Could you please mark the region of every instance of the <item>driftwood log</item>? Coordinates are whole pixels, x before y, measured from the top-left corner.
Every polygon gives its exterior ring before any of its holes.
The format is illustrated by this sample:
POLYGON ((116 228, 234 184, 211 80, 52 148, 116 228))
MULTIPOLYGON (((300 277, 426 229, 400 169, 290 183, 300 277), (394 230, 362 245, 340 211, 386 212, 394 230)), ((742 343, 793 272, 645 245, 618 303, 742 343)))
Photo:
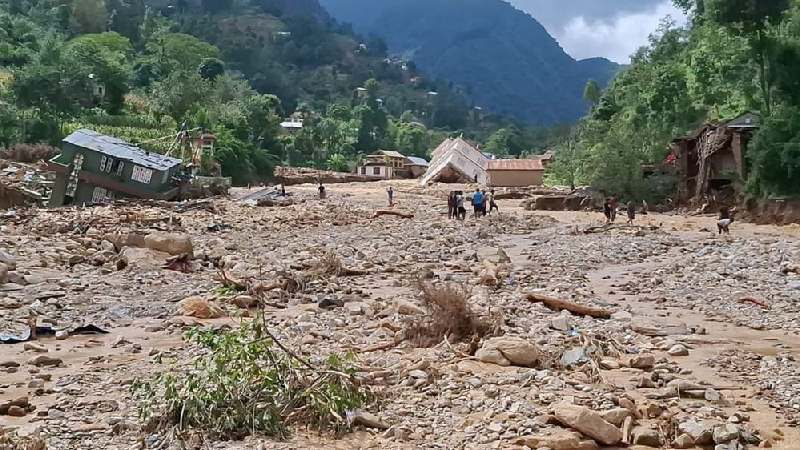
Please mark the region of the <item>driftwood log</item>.
POLYGON ((608 223, 602 225, 592 226, 585 228, 582 232, 585 234, 601 233, 606 232, 612 230, 623 230, 648 231, 657 231, 662 228, 659 226, 650 225, 646 226, 638 225, 620 224, 608 223))
POLYGON ((543 304, 548 308, 555 311, 567 310, 571 313, 582 316, 587 316, 602 319, 611 319, 611 312, 606 309, 578 304, 573 302, 544 295, 535 293, 528 293, 526 298, 530 301, 543 304))
POLYGON ((409 219, 414 218, 414 213, 408 213, 399 211, 391 210, 376 210, 372 217, 372 218, 376 218, 382 216, 388 215, 400 217, 405 219, 409 219))

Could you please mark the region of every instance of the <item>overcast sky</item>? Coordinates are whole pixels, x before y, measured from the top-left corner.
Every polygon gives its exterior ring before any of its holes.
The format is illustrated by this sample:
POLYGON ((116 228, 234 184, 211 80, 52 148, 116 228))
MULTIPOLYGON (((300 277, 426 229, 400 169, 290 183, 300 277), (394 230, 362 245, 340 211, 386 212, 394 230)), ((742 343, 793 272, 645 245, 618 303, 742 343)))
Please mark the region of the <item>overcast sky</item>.
POLYGON ((630 55, 640 46, 646 44, 648 35, 656 30, 662 18, 668 15, 681 24, 686 20, 681 11, 674 7, 670 0, 508 0, 517 7, 528 12, 543 24, 569 54, 577 59, 602 56, 620 63, 628 63, 630 55))

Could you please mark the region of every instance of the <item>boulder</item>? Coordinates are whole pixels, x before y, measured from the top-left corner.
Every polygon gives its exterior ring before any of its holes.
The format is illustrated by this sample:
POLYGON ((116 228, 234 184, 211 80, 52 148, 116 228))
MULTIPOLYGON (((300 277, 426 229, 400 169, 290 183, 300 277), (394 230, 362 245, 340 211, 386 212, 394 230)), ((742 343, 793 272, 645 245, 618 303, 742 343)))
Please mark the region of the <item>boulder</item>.
POLYGON ((566 312, 550 320, 550 328, 559 331, 569 331, 572 327, 571 319, 571 315, 567 312, 566 312))
POLYGON ((172 255, 193 254, 193 246, 192 241, 189 235, 184 233, 175 233, 157 232, 147 235, 144 239, 144 243, 147 248, 172 255))
POLYGON ((162 267, 169 256, 168 254, 145 248, 131 247, 126 247, 121 251, 118 264, 119 270, 129 266, 145 270, 157 269, 162 267))
POLYGON ((541 360, 543 355, 541 351, 533 344, 524 339, 511 337, 496 337, 485 341, 482 347, 475 355, 480 361, 505 366, 535 367, 541 360))
POLYGON ((687 356, 689 355, 689 351, 684 345, 680 344, 677 344, 673 346, 666 352, 670 355, 673 356, 687 356))
POLYGON ((0 263, 0 285, 4 284, 9 281, 9 269, 7 265, 3 263, 0 263))
POLYGON ((0 263, 6 265, 9 271, 16 270, 17 266, 17 262, 16 257, 7 252, 0 250, 0 263))
POLYGON ((396 302, 396 306, 398 314, 403 315, 417 315, 426 314, 424 309, 409 301, 400 299, 396 302))
POLYGON ((643 370, 650 370, 654 367, 655 363, 655 356, 650 354, 643 354, 632 357, 630 361, 630 367, 643 370))
POLYGON ((225 314, 221 308, 210 301, 210 300, 200 296, 193 296, 182 300, 179 305, 181 314, 187 316, 194 317, 200 319, 210 319, 223 317, 225 314))
POLYGON ((688 420, 690 421, 683 422, 678 425, 678 431, 691 437, 696 445, 701 446, 710 445, 713 441, 713 429, 711 425, 702 421, 688 420))
POLYGON ((619 428, 603 419, 599 413, 584 407, 566 403, 562 403, 555 406, 554 410, 554 414, 557 420, 564 425, 574 429, 587 436, 605 445, 614 445, 620 443, 622 439, 622 434, 619 428))
POLYGON ((534 449, 539 448, 548 448, 554 450, 577 450, 581 448, 581 444, 582 438, 581 434, 571 431, 564 430, 562 431, 557 431, 551 434, 545 435, 524 436, 515 438, 511 441, 512 445, 523 446, 534 449))
POLYGON ((633 415, 628 409, 624 408, 613 408, 615 409, 608 410, 601 413, 601 417, 608 422, 618 427, 622 425, 626 417, 633 415))
POLYGON ((673 442, 672 446, 677 449, 686 449, 693 448, 695 445, 694 439, 690 435, 683 433, 676 437, 673 442))
POLYGON ((633 430, 633 444, 657 448, 661 448, 661 437, 657 430, 647 427, 635 427, 633 430))
POLYGON ((376 416, 366 411, 357 410, 355 411, 347 411, 347 416, 348 422, 370 428, 385 430, 391 428, 376 416))
POLYGON ((734 424, 728 423, 715 427, 713 431, 713 440, 715 444, 724 444, 738 439, 740 435, 740 431, 738 427, 734 424))

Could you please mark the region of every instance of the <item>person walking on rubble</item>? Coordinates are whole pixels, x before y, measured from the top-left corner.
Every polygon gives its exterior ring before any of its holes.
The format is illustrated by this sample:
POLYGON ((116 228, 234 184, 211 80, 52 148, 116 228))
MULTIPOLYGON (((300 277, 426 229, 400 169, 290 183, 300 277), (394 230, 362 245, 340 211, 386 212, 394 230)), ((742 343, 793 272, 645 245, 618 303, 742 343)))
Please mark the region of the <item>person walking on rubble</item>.
POLYGON ((730 211, 727 207, 720 208, 720 213, 719 218, 717 223, 718 227, 718 234, 720 235, 725 234, 730 235, 730 225, 734 222, 734 218, 730 211))
POLYGON ((320 181, 318 188, 319 194, 319 198, 321 199, 325 199, 326 197, 326 190, 323 184, 320 181))
POLYGON ((628 219, 627 224, 632 225, 633 225, 634 221, 635 221, 636 211, 635 203, 633 201, 629 201, 627 205, 627 215, 628 219))
POLYGON ((615 222, 618 208, 619 208, 619 203, 618 196, 614 195, 610 198, 609 202, 610 206, 610 222, 613 223, 615 222))
POLYGON ((483 197, 481 205, 481 212, 482 216, 486 216, 487 214, 488 196, 486 190, 482 190, 482 197, 483 197))
POLYGON ((491 212, 496 210, 499 214, 499 208, 495 200, 495 193, 494 189, 492 189, 488 198, 489 202, 489 212, 491 215, 491 212))
POLYGON ((606 198, 603 205, 603 212, 606 219, 606 223, 611 223, 611 202, 610 198, 606 198))
POLYGON ((448 219, 453 219, 457 214, 456 199, 456 195, 454 191, 451 191, 448 195, 448 200, 447 198, 448 206, 448 219))
POLYGON ((389 207, 391 207, 390 208, 394 206, 394 192, 393 187, 390 186, 387 190, 389 207))

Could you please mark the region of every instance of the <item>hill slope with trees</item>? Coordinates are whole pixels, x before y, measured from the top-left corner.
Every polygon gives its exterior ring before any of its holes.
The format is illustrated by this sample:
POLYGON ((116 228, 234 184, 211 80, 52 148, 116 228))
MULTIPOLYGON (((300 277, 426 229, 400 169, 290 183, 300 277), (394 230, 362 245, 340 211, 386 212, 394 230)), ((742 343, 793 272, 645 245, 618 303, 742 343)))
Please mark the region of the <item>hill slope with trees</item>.
POLYGON ((211 130, 218 138, 216 156, 224 174, 232 176, 237 184, 268 178, 275 164, 309 165, 346 171, 360 156, 382 148, 423 156, 449 134, 458 134, 497 146, 498 152, 519 153, 544 150, 535 145, 553 137, 549 132, 519 126, 502 117, 478 113, 464 96, 449 88, 449 84, 418 73, 413 61, 388 58, 381 39, 359 37, 347 26, 336 24, 316 0, 251 0, 237 3, 229 0, 130 0, 0 0, 0 147, 20 143, 56 142, 67 133, 82 126, 120 137, 154 151, 168 152, 181 125, 211 130), (279 122, 291 115, 306 120, 303 130, 289 135, 280 132, 279 122))
POLYGON ((746 154, 749 177, 746 181, 749 193, 759 196, 800 196, 800 85, 797 75, 800 65, 800 0, 675 0, 675 4, 689 12, 691 22, 684 28, 665 22, 649 43, 636 54, 630 67, 617 76, 606 91, 597 96, 591 114, 576 127, 571 137, 561 144, 552 176, 553 181, 568 184, 592 184, 610 193, 615 192, 631 198, 662 198, 666 191, 659 191, 653 183, 642 178, 642 164, 661 164, 668 154, 671 139, 684 135, 707 121, 731 119, 746 111, 761 112, 762 125, 746 154))

